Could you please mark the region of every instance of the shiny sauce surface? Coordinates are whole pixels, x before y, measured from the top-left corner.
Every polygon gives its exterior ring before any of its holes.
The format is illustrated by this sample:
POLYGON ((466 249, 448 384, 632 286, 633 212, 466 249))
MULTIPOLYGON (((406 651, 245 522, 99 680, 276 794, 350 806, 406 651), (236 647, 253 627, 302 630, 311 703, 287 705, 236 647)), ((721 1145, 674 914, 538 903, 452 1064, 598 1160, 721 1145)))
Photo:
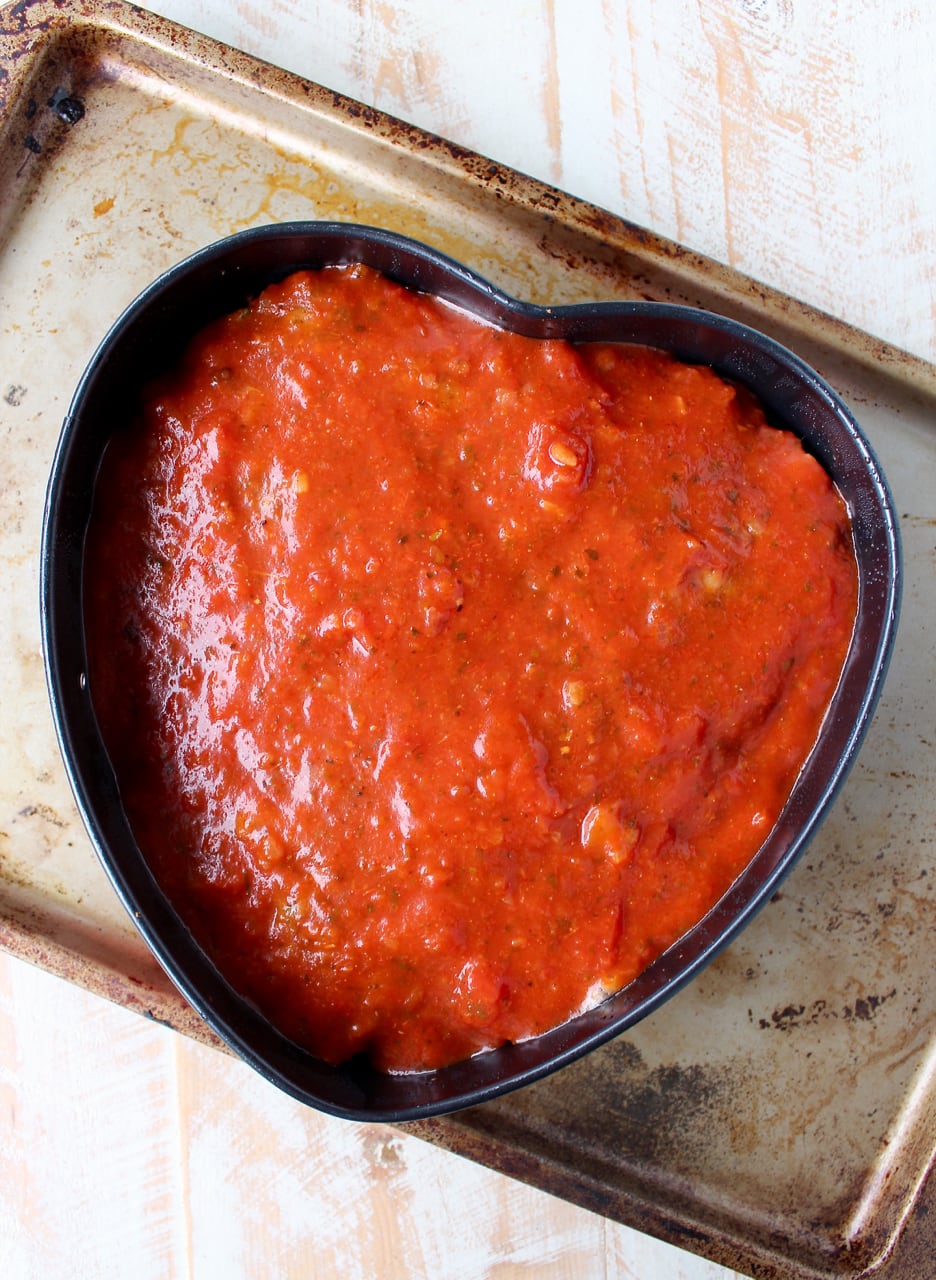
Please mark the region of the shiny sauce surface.
POLYGON ((333 1063, 364 1051, 384 1070, 429 1069, 551 1028, 634 977, 713 907, 767 837, 815 740, 841 670, 856 614, 857 576, 847 511, 827 475, 793 435, 769 427, 753 398, 711 373, 647 348, 528 340, 491 327, 360 266, 297 274, 198 336, 180 367, 150 391, 138 426, 115 437, 104 460, 87 548, 85 584, 91 691, 132 826, 157 879, 224 974, 287 1034, 333 1063))

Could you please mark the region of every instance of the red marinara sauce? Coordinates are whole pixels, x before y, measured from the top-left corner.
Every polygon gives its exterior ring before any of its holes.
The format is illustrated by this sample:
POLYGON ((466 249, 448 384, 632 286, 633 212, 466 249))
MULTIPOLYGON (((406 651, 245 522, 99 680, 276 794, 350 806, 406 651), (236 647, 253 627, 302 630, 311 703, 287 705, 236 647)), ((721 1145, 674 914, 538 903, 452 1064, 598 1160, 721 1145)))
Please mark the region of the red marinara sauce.
POLYGON ((491 327, 360 266, 299 273, 201 334, 176 373, 151 390, 139 429, 112 442, 99 482, 86 562, 87 628, 94 701, 137 840, 170 898, 224 973, 288 1035, 333 1063, 364 1050, 384 1070, 428 1069, 552 1027, 631 979, 705 914, 746 865, 771 829, 812 746, 840 674, 856 613, 857 575, 846 509, 826 473, 791 434, 770 428, 752 397, 708 371, 643 348, 529 340, 491 327))

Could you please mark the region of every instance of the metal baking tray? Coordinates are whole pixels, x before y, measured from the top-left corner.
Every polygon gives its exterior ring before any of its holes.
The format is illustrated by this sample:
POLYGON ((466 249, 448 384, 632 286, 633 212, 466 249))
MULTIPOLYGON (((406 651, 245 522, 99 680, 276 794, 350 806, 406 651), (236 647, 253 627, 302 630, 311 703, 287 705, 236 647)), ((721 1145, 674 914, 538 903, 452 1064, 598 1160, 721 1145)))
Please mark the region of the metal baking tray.
POLYGON ((335 218, 378 224, 428 241, 526 301, 562 303, 640 297, 708 307, 764 329, 815 365, 852 406, 883 462, 900 511, 906 571, 901 627, 887 685, 865 747, 826 824, 778 895, 736 942, 691 985, 639 1027, 556 1076, 495 1103, 409 1128, 429 1140, 750 1275, 808 1280, 837 1276, 914 1280, 936 1275, 936 1179, 926 1179, 936 1148, 936 913, 933 839, 936 823, 934 530, 936 526, 936 369, 618 218, 368 108, 113 0, 29 0, 0 9, 0 540, 6 605, 0 616, 0 943, 9 951, 202 1040, 213 1038, 157 967, 110 888, 78 820, 58 755, 42 675, 38 613, 38 549, 46 479, 64 411, 82 369, 114 317, 156 274, 192 250, 242 227, 286 219, 335 218))

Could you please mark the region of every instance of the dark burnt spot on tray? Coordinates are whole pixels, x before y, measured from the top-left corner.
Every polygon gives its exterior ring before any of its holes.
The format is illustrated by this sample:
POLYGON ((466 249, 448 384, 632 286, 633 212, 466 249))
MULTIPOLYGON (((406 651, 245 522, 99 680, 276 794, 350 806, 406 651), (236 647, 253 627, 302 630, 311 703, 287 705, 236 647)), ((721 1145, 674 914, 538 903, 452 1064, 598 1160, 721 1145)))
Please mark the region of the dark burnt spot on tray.
POLYGON ((27 388, 21 385, 13 384, 8 387, 3 397, 5 403, 12 407, 18 407, 22 404, 27 392, 27 388))
MULTIPOLYGON (((764 1019, 760 1019, 760 1026, 771 1025, 781 1029, 789 1026, 796 1025, 806 1012, 806 1005, 789 1005, 782 1009, 774 1011, 771 1015, 770 1025, 766 1023, 764 1019)), ((813 1006, 825 1006, 825 1001, 816 1001, 813 1006)))
POLYGON ((334 95, 333 102, 348 115, 358 120, 364 125, 371 128, 383 122, 383 115, 375 109, 345 98, 340 95, 334 95))
MULTIPOLYGON (((24 110, 25 121, 34 122, 28 133, 24 133, 22 145, 26 154, 17 172, 18 177, 24 172, 30 155, 37 156, 49 150, 50 146, 54 147, 56 140, 55 131, 62 132, 54 122, 50 125, 48 116, 39 116, 39 106, 35 98, 30 98, 24 110)), ((55 119, 71 128, 84 118, 87 110, 81 98, 64 86, 59 86, 46 101, 45 106, 55 119)))
POLYGON ((167 1018, 159 1015, 152 1009, 144 1007, 142 1010, 143 1015, 147 1020, 167 1028, 173 1029, 172 1024, 167 1018))
MULTIPOLYGON (((749 1088, 743 1064, 715 1065, 688 1061, 649 1064, 636 1044, 622 1036, 583 1061, 571 1064, 558 1074, 531 1087, 530 1096, 537 1096, 566 1134, 573 1134, 585 1149, 611 1142, 620 1150, 628 1153, 628 1162, 676 1160, 681 1163, 701 1156, 712 1126, 730 1123, 737 1110, 737 1100, 749 1088)), ((738 1128, 737 1142, 744 1147, 750 1138, 738 1128)))
MULTIPOLYGON (((815 1026, 827 1021, 862 1022, 871 1021, 880 1007, 897 995, 896 987, 882 994, 872 994, 858 998, 852 1003, 838 1007, 823 999, 818 999, 808 1004, 793 1004, 773 1011, 769 1017, 759 1017, 757 1024, 760 1030, 792 1031, 815 1026)), ((753 1022, 753 1013, 748 1015, 753 1022)))
POLYGON ((557 192, 547 188, 539 192, 536 202, 537 206, 545 210, 558 211, 562 202, 562 196, 557 192))
POLYGON ((674 1107, 682 1114, 688 1106, 694 1111, 707 1110, 720 1089, 714 1075, 699 1064, 691 1063, 687 1065, 678 1064, 662 1065, 656 1068, 636 1087, 623 1091, 620 1110, 628 1119, 656 1129, 675 1116, 674 1107))
POLYGON ((691 1226, 675 1218, 663 1215, 659 1220, 660 1233, 663 1239, 675 1244, 679 1247, 688 1247, 690 1242, 708 1243, 711 1239, 711 1233, 691 1226))
POLYGON ((63 829, 68 826, 67 821, 63 818, 49 805, 43 803, 27 804, 16 814, 20 818, 31 818, 36 817, 56 827, 63 829))

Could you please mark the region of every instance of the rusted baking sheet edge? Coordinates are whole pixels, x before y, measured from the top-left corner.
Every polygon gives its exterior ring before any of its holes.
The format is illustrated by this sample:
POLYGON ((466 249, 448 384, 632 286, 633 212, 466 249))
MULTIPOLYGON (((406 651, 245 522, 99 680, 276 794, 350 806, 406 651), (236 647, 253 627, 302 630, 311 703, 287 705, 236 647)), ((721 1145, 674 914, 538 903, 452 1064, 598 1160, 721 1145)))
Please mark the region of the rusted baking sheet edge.
MULTIPOLYGON (((439 170, 470 188, 494 191, 505 202, 541 217, 551 239, 566 231, 591 242, 595 264, 637 263, 636 276, 650 268, 711 301, 713 308, 782 333, 808 334, 815 347, 849 361, 878 385, 890 378, 900 390, 927 398, 936 393, 936 370, 930 364, 627 221, 363 105, 116 0, 37 0, 0 8, 0 116, 20 100, 36 58, 81 29, 90 50, 96 34, 123 37, 172 54, 195 43, 206 70, 270 95, 291 109, 372 134, 405 156, 419 151, 439 170)), ((0 948, 84 988, 205 1043, 224 1048, 181 997, 149 954, 126 951, 94 926, 35 901, 24 886, 23 908, 0 908, 0 948)), ((789 1259, 714 1234, 704 1226, 662 1215, 657 1205, 624 1195, 550 1160, 548 1153, 526 1151, 473 1123, 469 1114, 404 1126, 409 1132, 582 1206, 764 1280, 823 1280, 815 1271, 791 1271, 789 1259)), ((873 1261, 861 1274, 884 1280, 925 1280, 936 1275, 936 1181, 930 1176, 890 1257, 873 1261)), ((81 67, 76 64, 68 92, 80 92, 81 67)))
POLYGON ((551 232, 564 229, 593 241, 595 263, 610 263, 628 258, 672 276, 737 318, 768 318, 774 331, 808 332, 815 344, 860 366, 877 379, 893 378, 903 387, 927 395, 936 394, 936 366, 745 275, 545 183, 516 172, 467 149, 323 87, 118 0, 21 0, 0 10, 0 115, 16 100, 39 42, 53 42, 79 28, 124 36, 171 54, 194 41, 205 68, 249 88, 259 89, 291 108, 376 136, 403 155, 422 154, 439 171, 469 187, 491 191, 506 202, 543 217, 551 232))
POLYGON ((0 907, 0 949, 70 983, 209 1046, 227 1049, 223 1043, 184 999, 141 943, 139 957, 133 948, 120 946, 101 929, 65 910, 59 912, 40 905, 24 905, 22 909, 0 907))
POLYGON ((798 1267, 790 1259, 787 1239, 778 1239, 776 1252, 763 1245, 717 1234, 708 1223, 694 1222, 689 1214, 667 1214, 651 1199, 610 1189, 600 1178, 580 1169, 571 1176, 567 1167, 552 1160, 546 1151, 532 1152, 503 1137, 470 1113, 416 1122, 400 1127, 444 1148, 587 1209, 758 1280, 884 1280, 936 1280, 936 1180, 931 1169, 899 1234, 885 1255, 870 1259, 860 1271, 836 1265, 822 1272, 810 1266, 798 1267))

